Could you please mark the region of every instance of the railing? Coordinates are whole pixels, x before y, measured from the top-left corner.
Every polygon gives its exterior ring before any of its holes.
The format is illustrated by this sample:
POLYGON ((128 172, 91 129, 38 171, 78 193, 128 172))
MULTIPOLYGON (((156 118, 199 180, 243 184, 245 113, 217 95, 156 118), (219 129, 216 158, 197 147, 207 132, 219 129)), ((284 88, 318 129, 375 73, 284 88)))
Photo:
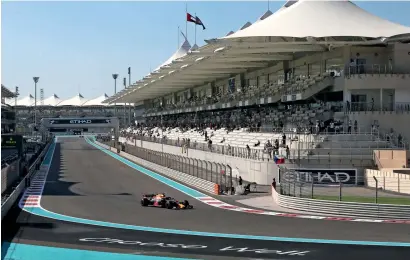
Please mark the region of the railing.
POLYGON ((380 112, 387 112, 406 113, 410 113, 410 102, 402 102, 386 103, 382 104, 384 105, 376 104, 373 102, 351 102, 350 104, 346 104, 344 105, 345 109, 345 111, 349 113, 360 112, 369 112, 373 113, 380 112))
MULTIPOLYGON (((275 155, 280 155, 286 158, 286 163, 295 164, 304 164, 308 163, 313 164, 327 165, 330 169, 334 164, 343 165, 368 166, 373 166, 373 150, 378 149, 393 149, 389 143, 382 141, 372 133, 369 132, 356 135, 342 131, 338 133, 342 136, 344 134, 352 136, 351 142, 339 142, 326 140, 327 137, 336 136, 326 132, 319 135, 304 135, 305 141, 294 141, 301 140, 302 135, 293 133, 287 133, 287 145, 291 148, 288 150, 283 147, 277 150, 271 147, 266 149, 263 148, 255 149, 253 144, 249 143, 250 148, 241 147, 222 144, 209 144, 192 141, 176 140, 143 136, 137 136, 128 137, 128 142, 138 146, 140 141, 152 142, 189 149, 193 149, 225 155, 256 160, 274 160, 275 155), (362 141, 361 136, 370 136, 362 141)), ((269 140, 273 144, 275 140, 269 140)), ((264 143, 259 145, 263 147, 264 143)))
POLYGON ((274 189, 272 189, 272 196, 277 205, 282 207, 296 210, 322 214, 346 216, 345 220, 352 216, 356 216, 366 218, 377 218, 400 219, 410 219, 410 206, 406 205, 373 204, 369 203, 345 202, 338 201, 320 200, 286 196, 279 193, 274 189))
MULTIPOLYGON (((224 192, 232 190, 232 171, 231 166, 224 164, 191 158, 184 156, 180 156, 163 152, 155 151, 139 147, 129 145, 125 143, 123 151, 147 161, 181 172, 191 175, 198 178, 218 184, 224 192)), ((101 138, 99 141, 108 145, 112 145, 112 142, 103 142, 101 138)))
POLYGON ((29 181, 33 178, 36 171, 40 169, 40 166, 43 160, 48 149, 52 142, 52 139, 47 142, 47 144, 42 151, 35 161, 30 167, 28 170, 27 175, 23 177, 23 178, 18 184, 11 192, 10 195, 2 196, 1 213, 1 219, 3 219, 7 214, 10 209, 14 204, 24 190, 31 185, 31 181, 29 181))
POLYGON ((392 64, 364 64, 360 65, 349 65, 345 66, 344 75, 345 77, 349 78, 356 75, 372 75, 393 74, 397 74, 394 69, 392 64))

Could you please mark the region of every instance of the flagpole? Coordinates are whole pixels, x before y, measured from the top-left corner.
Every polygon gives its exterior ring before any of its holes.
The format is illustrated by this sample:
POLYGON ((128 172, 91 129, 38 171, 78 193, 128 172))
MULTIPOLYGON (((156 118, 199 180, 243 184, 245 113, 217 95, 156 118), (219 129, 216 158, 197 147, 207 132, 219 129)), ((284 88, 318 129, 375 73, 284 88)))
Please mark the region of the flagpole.
POLYGON ((177 31, 178 40, 177 51, 179 49, 180 43, 180 26, 178 26, 178 33, 177 31))
POLYGON ((268 0, 268 12, 270 9, 270 0, 268 0))
POLYGON ((188 11, 187 10, 187 1, 186 3, 186 12, 185 16, 186 16, 185 20, 186 20, 186 32, 185 36, 187 39, 188 35, 187 33, 188 23, 187 16, 188 11))
MULTIPOLYGON (((197 29, 197 25, 195 22, 195 46, 196 44, 196 39, 197 29)), ((195 20, 196 18, 196 12, 195 14, 195 20)))

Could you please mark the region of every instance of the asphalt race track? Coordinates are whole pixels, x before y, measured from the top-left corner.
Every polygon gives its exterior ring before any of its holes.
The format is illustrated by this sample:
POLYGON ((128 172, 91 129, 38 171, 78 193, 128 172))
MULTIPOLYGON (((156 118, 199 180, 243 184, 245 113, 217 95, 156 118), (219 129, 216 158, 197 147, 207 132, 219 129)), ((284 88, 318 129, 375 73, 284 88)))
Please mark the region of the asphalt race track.
MULTIPOLYGON (((57 143, 40 206, 49 211, 74 217, 132 225, 207 232, 301 238, 326 239, 330 240, 410 242, 410 225, 314 220, 270 216, 236 212, 216 208, 196 201, 185 194, 135 170, 77 138, 67 138, 57 143), (139 201, 142 193, 163 192, 177 199, 187 198, 194 206, 195 210, 179 211, 141 207, 139 201)), ((32 215, 16 207, 2 223, 3 241, 11 241, 20 243, 131 254, 148 253, 152 255, 193 258, 218 259, 225 257, 238 257, 272 259, 343 259, 354 257, 380 259, 390 257, 397 259, 407 257, 410 252, 410 247, 383 247, 356 245, 337 245, 317 243, 284 242, 182 235, 120 229, 66 222, 32 215)))

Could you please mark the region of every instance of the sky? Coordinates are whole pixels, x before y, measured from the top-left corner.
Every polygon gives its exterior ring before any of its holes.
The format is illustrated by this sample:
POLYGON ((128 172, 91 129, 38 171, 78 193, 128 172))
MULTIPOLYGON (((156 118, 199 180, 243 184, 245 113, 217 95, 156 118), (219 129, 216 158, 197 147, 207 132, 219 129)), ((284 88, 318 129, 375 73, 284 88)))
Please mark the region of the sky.
MULTIPOLYGON (((55 93, 64 100, 80 93, 86 98, 93 98, 103 94, 112 95, 114 91, 113 73, 118 73, 117 91, 123 88, 123 77, 128 77, 127 68, 132 67, 132 82, 139 80, 164 62, 178 49, 178 25, 185 34, 185 2, 80 2, 29 2, 1 1, 1 83, 13 91, 15 86, 19 86, 20 98, 34 93, 33 75, 40 77, 38 85, 38 99, 42 87, 45 99, 55 93)), ((188 12, 197 15, 206 26, 206 31, 197 26, 197 44, 200 46, 205 44, 204 40, 224 36, 231 30, 236 31, 248 21, 254 23, 268 8, 268 1, 234 2, 217 2, 188 2, 188 12)), ((405 25, 410 26, 410 2, 381 2, 353 1, 360 7, 383 18, 405 25)), ((188 40, 194 45, 194 24, 188 24, 188 40)), ((283 5, 285 1, 270 2, 270 10, 274 12, 283 5)))

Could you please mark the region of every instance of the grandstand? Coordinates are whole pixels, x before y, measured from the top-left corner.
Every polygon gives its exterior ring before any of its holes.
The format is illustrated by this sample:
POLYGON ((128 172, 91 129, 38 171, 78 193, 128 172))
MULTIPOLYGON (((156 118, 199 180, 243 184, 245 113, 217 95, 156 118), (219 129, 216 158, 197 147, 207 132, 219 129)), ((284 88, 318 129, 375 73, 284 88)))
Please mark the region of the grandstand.
MULTIPOLYGON (((111 105, 103 103, 109 96, 105 94, 89 100, 79 93, 71 98, 62 100, 59 96, 55 94, 43 100, 37 100, 37 117, 42 118, 71 117, 76 116, 84 117, 89 116, 99 116, 110 117, 116 115, 120 120, 123 127, 134 123, 134 104, 130 103, 118 103, 111 105)), ((35 101, 33 96, 30 93, 29 95, 21 98, 16 101, 15 99, 5 99, 5 103, 16 108, 17 122, 17 131, 27 133, 31 131, 34 121, 34 108, 35 101), (30 125, 32 127, 26 127, 30 125)))
POLYGON ((232 151, 261 159, 271 158, 270 150, 287 158, 287 162, 306 167, 373 167, 373 149, 408 149, 410 116, 410 28, 384 20, 365 11, 349 1, 289 1, 275 13, 266 12, 253 24, 248 22, 237 31, 220 38, 207 40, 204 46, 190 50, 187 38, 174 55, 153 72, 129 87, 104 101, 110 104, 117 102, 144 102, 144 119, 135 127, 123 130, 123 135, 129 137, 177 144, 188 143, 190 147, 218 151, 232 151), (282 142, 284 133, 286 142, 282 142))
POLYGON ((2 105, 1 112, 1 132, 2 134, 7 133, 11 133, 15 131, 16 120, 15 116, 15 112, 10 105, 7 104, 6 100, 8 100, 16 98, 16 93, 14 93, 7 88, 2 84, 1 87, 1 107, 2 105))

